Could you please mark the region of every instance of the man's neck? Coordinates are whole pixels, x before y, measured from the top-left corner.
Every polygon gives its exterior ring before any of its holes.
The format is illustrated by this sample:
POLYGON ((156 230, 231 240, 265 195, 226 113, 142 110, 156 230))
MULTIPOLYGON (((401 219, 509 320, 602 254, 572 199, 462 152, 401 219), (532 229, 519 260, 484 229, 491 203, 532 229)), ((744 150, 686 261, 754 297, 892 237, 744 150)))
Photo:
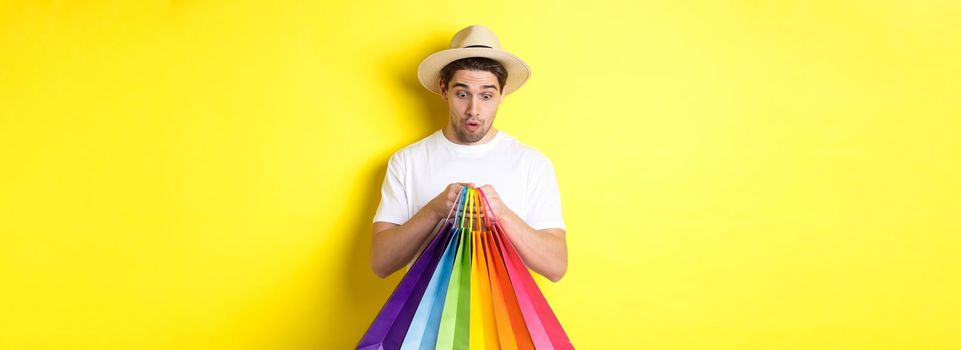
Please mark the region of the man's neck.
POLYGON ((475 142, 463 142, 461 139, 460 141, 450 125, 442 129, 443 135, 450 141, 456 144, 465 145, 478 145, 487 143, 491 141, 495 137, 498 132, 496 128, 492 127, 488 130, 487 134, 481 139, 475 142))

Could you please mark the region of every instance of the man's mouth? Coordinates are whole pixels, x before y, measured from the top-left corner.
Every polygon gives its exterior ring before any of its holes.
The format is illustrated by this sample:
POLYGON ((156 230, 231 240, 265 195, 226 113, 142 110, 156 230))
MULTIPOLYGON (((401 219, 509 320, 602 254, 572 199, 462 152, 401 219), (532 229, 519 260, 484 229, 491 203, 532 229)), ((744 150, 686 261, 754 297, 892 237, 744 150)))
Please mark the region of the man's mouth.
POLYGON ((475 132, 479 130, 482 124, 480 122, 474 121, 469 121, 465 123, 464 122, 465 129, 466 129, 471 132, 475 132))

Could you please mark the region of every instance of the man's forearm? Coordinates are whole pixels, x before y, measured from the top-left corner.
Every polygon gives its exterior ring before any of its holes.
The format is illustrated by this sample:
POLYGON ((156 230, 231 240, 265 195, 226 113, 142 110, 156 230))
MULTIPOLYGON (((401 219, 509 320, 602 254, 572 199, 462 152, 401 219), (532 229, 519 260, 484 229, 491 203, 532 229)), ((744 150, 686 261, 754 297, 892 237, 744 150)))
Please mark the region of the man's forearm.
POLYGON ((564 230, 556 229, 535 230, 514 213, 508 209, 498 220, 513 244, 529 268, 554 282, 560 280, 567 271, 567 251, 565 234, 564 230))
POLYGON ((378 223, 382 225, 375 225, 375 230, 372 242, 371 254, 372 268, 379 277, 383 278, 393 273, 411 261, 417 250, 424 242, 440 220, 429 210, 425 207, 416 213, 412 218, 402 225, 378 223), (385 225, 394 226, 383 230, 385 225), (377 231, 379 227, 382 231, 377 231))

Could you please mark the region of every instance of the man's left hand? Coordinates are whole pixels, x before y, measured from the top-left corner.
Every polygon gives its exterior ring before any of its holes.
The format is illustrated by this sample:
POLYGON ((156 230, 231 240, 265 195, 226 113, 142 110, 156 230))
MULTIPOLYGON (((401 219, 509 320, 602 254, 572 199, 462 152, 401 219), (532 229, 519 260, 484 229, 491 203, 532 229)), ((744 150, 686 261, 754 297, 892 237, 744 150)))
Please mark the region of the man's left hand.
POLYGON ((493 212, 494 217, 498 218, 502 218, 509 214, 510 210, 502 201, 493 186, 489 185, 485 185, 478 188, 484 195, 488 201, 490 210, 493 212))

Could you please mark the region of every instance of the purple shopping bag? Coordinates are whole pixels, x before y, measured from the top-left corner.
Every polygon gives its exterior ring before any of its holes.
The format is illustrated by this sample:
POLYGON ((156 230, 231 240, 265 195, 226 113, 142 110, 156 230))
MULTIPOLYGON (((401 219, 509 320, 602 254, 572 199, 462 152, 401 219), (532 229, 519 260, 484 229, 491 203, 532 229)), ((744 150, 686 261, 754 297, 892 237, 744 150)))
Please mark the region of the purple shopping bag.
POLYGON ((403 278, 380 311, 363 337, 358 344, 357 350, 378 350, 399 349, 407 332, 416 310, 444 250, 452 236, 448 233, 451 229, 451 224, 446 220, 438 225, 438 231, 433 234, 434 238, 403 278))
POLYGON ((433 238, 405 275, 374 320, 358 344, 357 350, 390 350, 399 349, 402 345, 420 302, 446 248, 452 238, 453 225, 455 220, 451 220, 451 214, 463 205, 463 199, 466 194, 466 187, 461 192, 447 217, 439 223, 432 233, 433 238))

